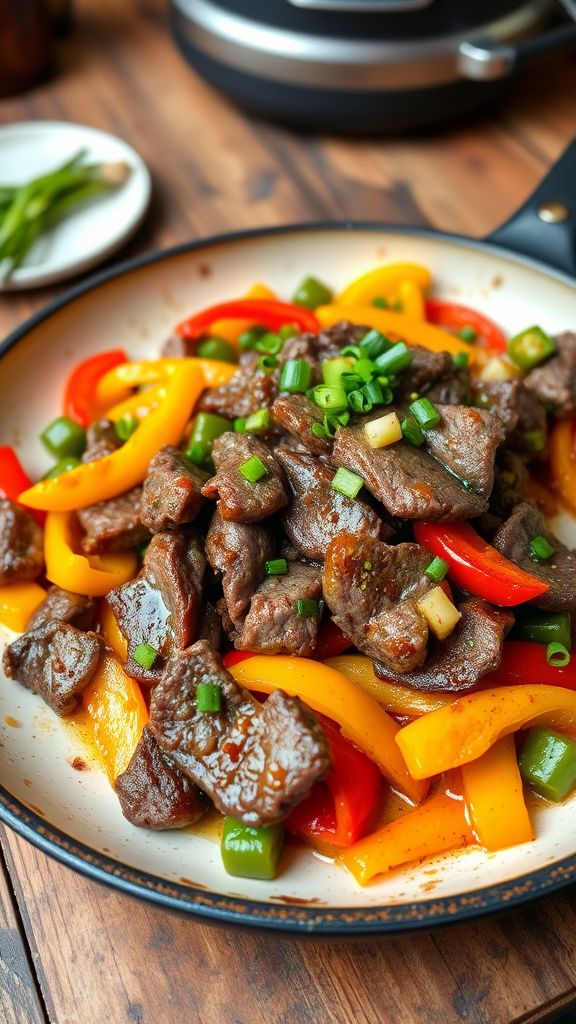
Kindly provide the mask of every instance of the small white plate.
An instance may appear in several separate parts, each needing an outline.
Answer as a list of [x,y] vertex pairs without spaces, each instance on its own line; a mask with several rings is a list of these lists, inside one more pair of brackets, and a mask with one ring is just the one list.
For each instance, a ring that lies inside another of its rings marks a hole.
[[133,170],[126,182],[117,190],[101,195],[81,206],[39,239],[27,255],[23,264],[4,282],[0,282],[0,290],[17,290],[49,285],[85,271],[108,257],[127,241],[143,220],[151,196],[151,181],[149,171],[140,156],[123,141],[97,129],[73,123],[42,121],[8,125],[0,128],[0,185],[21,184],[32,178],[54,169],[81,149],[85,149],[88,160],[92,162],[125,161]]

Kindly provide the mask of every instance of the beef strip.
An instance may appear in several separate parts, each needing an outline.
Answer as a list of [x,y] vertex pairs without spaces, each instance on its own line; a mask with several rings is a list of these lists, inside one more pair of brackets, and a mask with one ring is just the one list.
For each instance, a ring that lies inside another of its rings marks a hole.
[[284,343],[279,358],[282,364],[290,359],[305,359],[312,368],[312,384],[319,383],[322,379],[321,364],[323,360],[333,358],[339,355],[342,348],[348,345],[357,344],[370,328],[353,324],[347,321],[340,321],[339,323],[322,331],[317,335],[306,332],[295,335]]
[[566,332],[556,336],[556,353],[549,359],[529,372],[524,380],[525,386],[549,409],[558,417],[570,416],[576,412],[576,333]]
[[[541,514],[537,507],[525,502],[517,506],[509,518],[497,531],[492,541],[493,545],[507,558],[532,575],[549,584],[549,590],[531,602],[537,607],[553,611],[576,610],[576,552],[570,550],[547,529]],[[530,556],[530,542],[537,536],[544,536],[554,550],[554,554],[544,562],[539,562]]]
[[496,460],[494,485],[490,499],[490,513],[502,519],[507,517],[518,503],[522,501],[529,476],[525,460],[517,453],[504,447],[498,452]]
[[411,345],[410,350],[412,361],[408,368],[399,375],[394,390],[397,401],[402,404],[409,401],[412,393],[420,395],[426,394],[436,382],[456,369],[449,353],[445,352],[435,352],[418,345]]
[[27,632],[34,630],[48,622],[57,621],[68,623],[83,631],[90,630],[94,624],[96,613],[96,604],[92,597],[74,593],[52,585],[48,590],[45,598],[36,610],[27,625]]
[[209,807],[209,802],[203,792],[185,775],[160,748],[149,727],[145,726],[142,735],[126,770],[116,778],[115,787],[124,817],[135,826],[156,830],[179,829],[193,824],[201,818]]
[[6,675],[17,680],[33,692],[39,694],[57,714],[64,715],[73,711],[77,704],[79,696],[93,677],[104,649],[104,639],[94,632],[83,632],[64,622],[50,620],[34,630],[23,634],[4,651],[3,666]]
[[[334,536],[343,531],[360,534],[375,538],[382,537],[383,524],[374,510],[363,501],[349,499],[333,489],[331,485],[335,472],[308,452],[293,451],[285,448],[277,448],[275,454],[283,467],[293,492],[293,498],[288,508],[282,515],[282,522],[289,540],[304,557],[317,561],[324,559],[328,545]],[[387,537],[391,536],[392,530],[386,527]]]
[[540,432],[545,440],[547,427],[546,411],[541,401],[518,380],[483,382],[479,380],[474,383],[472,392],[474,403],[484,409],[491,411],[501,422],[505,432],[507,446],[528,455],[533,449],[526,439],[526,433]]
[[302,445],[307,449],[318,455],[324,455],[329,458],[332,450],[332,439],[325,437],[317,437],[311,429],[314,424],[322,424],[325,412],[304,394],[285,394],[279,396],[275,401],[272,407],[272,415],[275,421],[279,424]]
[[500,421],[487,412],[462,405],[454,406],[436,406],[442,418],[436,427],[425,431],[425,448],[450,472],[472,489],[475,494],[487,499],[491,494],[494,478],[494,463],[496,451],[505,436]]
[[363,653],[378,660],[397,673],[407,673],[419,667],[425,659],[428,639],[428,625],[415,604],[436,584],[424,573],[433,558],[427,549],[417,544],[407,543],[390,546],[370,538],[342,532],[331,543],[327,552],[323,578],[324,597],[336,623],[342,631]]
[[118,437],[113,420],[101,419],[94,422],[88,427],[86,437],[86,447],[81,460],[86,463],[92,462],[112,453],[121,447],[122,443]]
[[250,606],[241,628],[231,634],[236,649],[271,654],[289,654],[307,658],[312,654],[316,645],[319,622],[319,615],[299,615],[297,609],[297,603],[299,599],[319,601],[322,595],[320,569],[299,563],[290,563],[287,575],[267,577],[260,585],[251,598]]
[[214,651],[220,648],[222,637],[222,624],[220,615],[216,607],[211,602],[207,601],[203,605],[200,612],[197,629],[197,639],[204,639]]
[[[218,499],[218,510],[224,519],[242,523],[255,522],[267,518],[288,503],[283,471],[270,449],[254,435],[225,432],[214,443],[211,456],[218,472],[202,487],[202,494],[206,497]],[[255,483],[247,481],[240,472],[240,467],[251,457],[257,457],[266,468],[267,474]]]
[[399,518],[437,520],[460,520],[477,516],[487,509],[487,500],[468,489],[425,451],[403,441],[378,449],[372,449],[365,435],[364,422],[338,430],[334,443],[332,462],[337,466],[343,466],[361,476],[370,492],[382,503],[390,514]]
[[[321,728],[309,711],[297,700],[276,689],[262,705],[236,682],[223,666],[220,657],[202,641],[187,650],[173,654],[159,683],[152,693],[150,726],[161,748],[213,801],[218,810],[251,826],[269,825],[280,821],[306,796],[313,784],[324,776],[329,766],[328,746]],[[221,712],[202,713],[197,710],[196,691],[198,685],[207,682],[220,685],[222,693]]]
[[[199,540],[193,532],[181,530],[158,533],[152,539],[145,553],[142,570],[137,578],[109,592],[106,599],[114,612],[120,629],[128,642],[127,672],[143,682],[154,684],[160,678],[166,658],[175,650],[183,649],[195,640],[202,593],[202,582],[205,569],[205,559]],[[151,669],[142,668],[134,659],[134,650],[145,641],[159,654]]]
[[227,521],[216,511],[212,519],[208,532],[205,545],[206,555],[212,568],[222,574],[222,583],[226,605],[229,617],[234,626],[240,626],[255,590],[264,577],[265,562],[273,557],[276,545],[272,531],[265,524],[244,524]]
[[241,354],[238,369],[229,382],[216,388],[210,388],[205,391],[197,405],[198,410],[217,414],[231,420],[237,417],[246,417],[264,407],[271,405],[277,394],[277,373],[269,374],[256,368],[260,356],[259,352],[249,351]]
[[143,487],[139,485],[117,497],[80,509],[76,514],[85,534],[81,543],[84,551],[88,554],[97,554],[114,551],[127,550],[147,540],[151,534],[141,520]]
[[439,377],[437,381],[427,390],[426,395],[434,404],[447,405],[469,405],[471,401],[471,381],[470,372],[467,367],[458,368],[452,363],[451,367]]
[[513,624],[514,618],[509,610],[494,608],[485,602],[472,597],[460,605],[461,619],[447,639],[442,641],[433,640],[425,663],[419,669],[403,674],[395,673],[375,660],[374,668],[377,675],[385,680],[408,685],[429,692],[464,692],[476,688],[485,674],[497,668],[501,661],[503,640]]
[[34,580],[42,573],[44,566],[43,535],[42,529],[28,510],[6,499],[0,499],[0,584]]
[[180,450],[168,444],[160,449],[149,464],[147,476],[144,482],[141,515],[143,525],[153,533],[177,527],[195,521],[204,503],[201,490],[209,475],[192,464]]
[[183,338],[180,334],[174,333],[169,336],[163,344],[161,352],[162,356],[171,358],[188,357],[195,356],[198,345],[198,339],[193,339]]

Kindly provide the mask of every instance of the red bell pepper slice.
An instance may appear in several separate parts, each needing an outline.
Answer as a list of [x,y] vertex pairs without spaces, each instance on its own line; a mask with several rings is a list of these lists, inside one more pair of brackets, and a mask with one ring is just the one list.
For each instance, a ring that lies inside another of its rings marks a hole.
[[434,299],[430,299],[425,302],[426,318],[429,322],[448,330],[452,330],[459,333],[464,327],[471,327],[478,333],[478,342],[486,347],[502,352],[507,352],[506,338],[501,329],[489,318],[473,309],[447,301]]
[[509,640],[504,643],[501,663],[498,668],[482,677],[482,686],[489,688],[501,685],[505,686],[512,685],[533,684],[554,685],[576,691],[576,657],[572,655],[570,662],[562,668],[549,665],[546,660],[546,645],[525,641]]
[[318,633],[316,645],[311,658],[322,661],[342,653],[353,647],[353,643],[346,637],[335,623],[329,619],[321,623]]
[[[7,499],[17,504],[19,495],[32,486],[32,481],[24,470],[13,448],[9,446],[0,446],[0,497]],[[45,513],[35,510],[29,510],[41,526],[45,520]]]
[[547,591],[550,586],[516,566],[482,538],[469,523],[432,523],[418,522],[413,525],[416,541],[449,563],[451,581],[471,594],[501,606],[514,606],[534,599]]
[[287,829],[307,841],[318,839],[335,846],[348,847],[354,844],[369,828],[380,803],[382,788],[382,777],[377,767],[364,754],[343,738],[338,727],[331,720],[321,717],[320,721],[329,744],[331,759],[331,768],[323,783],[317,784],[306,799],[293,810],[286,821]]
[[322,329],[314,313],[305,308],[275,300],[259,299],[237,299],[212,306],[181,322],[176,329],[183,338],[193,340],[202,336],[215,321],[222,319],[251,319],[274,332],[285,324],[295,324],[300,330],[317,334]]
[[229,668],[245,660],[254,656],[254,652],[251,652],[239,650],[230,650],[224,654],[222,660],[225,667]]
[[86,428],[93,420],[98,413],[94,408],[94,398],[99,379],[110,370],[119,365],[128,361],[127,354],[123,350],[118,349],[102,352],[79,363],[73,370],[67,380],[65,387],[63,401],[63,414]]

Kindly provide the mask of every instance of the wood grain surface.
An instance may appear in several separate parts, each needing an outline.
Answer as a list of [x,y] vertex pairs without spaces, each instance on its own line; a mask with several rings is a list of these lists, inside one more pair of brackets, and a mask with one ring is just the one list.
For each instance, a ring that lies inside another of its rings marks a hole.
[[[576,893],[574,889],[510,914],[424,935],[350,945],[296,941],[213,928],[167,914],[104,889],[58,865],[8,831],[0,831],[4,859],[0,876],[0,1022],[8,1024],[103,1024],[171,1024],[176,1021],[241,1024],[521,1024],[545,1020],[576,997]],[[245,117],[198,79],[175,51],[167,34],[165,6],[158,0],[79,0],[75,33],[59,47],[53,78],[25,96],[0,102],[0,124],[29,119],[75,120],[114,132],[139,149],[154,177],[154,202],[144,225],[123,256],[234,228],[335,218],[378,219],[407,224],[427,224],[479,236],[488,233],[521,202],[576,132],[576,61],[558,58],[520,82],[504,105],[475,121],[426,138],[353,141],[295,133]],[[0,337],[57,292],[48,289],[0,297]]]

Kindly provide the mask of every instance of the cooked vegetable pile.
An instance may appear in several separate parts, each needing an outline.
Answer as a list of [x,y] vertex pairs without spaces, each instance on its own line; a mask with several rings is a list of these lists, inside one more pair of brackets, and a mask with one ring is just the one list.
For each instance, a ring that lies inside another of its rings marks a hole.
[[[203,310],[180,324],[156,361],[130,361],[121,349],[101,353],[76,366],[65,385],[62,412],[40,435],[56,464],[32,485],[12,448],[0,448],[0,622],[21,634],[4,650],[4,672],[42,697],[58,715],[84,717],[128,820],[141,828],[164,829],[192,826],[213,806],[223,815],[222,859],[228,873],[263,879],[277,875],[286,831],[335,854],[361,884],[415,859],[475,843],[491,851],[533,840],[525,788],[545,800],[564,801],[576,786],[576,668],[572,651],[571,611],[576,607],[576,557],[546,525],[560,501],[576,513],[576,333],[552,337],[536,325],[509,339],[484,314],[425,295],[433,283],[426,267],[405,263],[380,267],[357,279],[335,300],[325,284],[307,277],[288,304],[258,284],[247,297]],[[390,813],[389,788],[401,796],[402,813]]]

